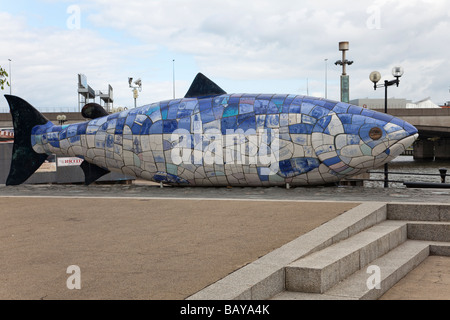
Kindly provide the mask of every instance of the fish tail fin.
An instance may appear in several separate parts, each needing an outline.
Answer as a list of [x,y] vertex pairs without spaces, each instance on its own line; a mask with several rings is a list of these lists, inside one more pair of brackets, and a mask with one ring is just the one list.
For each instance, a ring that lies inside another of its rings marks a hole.
[[16,96],[8,95],[4,95],[9,105],[13,123],[14,131],[14,138],[13,151],[10,170],[6,183],[6,185],[18,185],[26,181],[41,165],[47,158],[48,154],[42,154],[36,153],[33,149],[31,141],[31,135],[33,127],[37,125],[43,125],[50,121],[26,101]]

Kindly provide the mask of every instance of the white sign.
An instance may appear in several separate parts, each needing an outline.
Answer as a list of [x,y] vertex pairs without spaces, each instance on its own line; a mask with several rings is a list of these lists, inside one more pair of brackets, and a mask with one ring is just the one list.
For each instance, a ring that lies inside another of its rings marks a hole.
[[57,163],[58,167],[69,166],[80,166],[83,161],[83,159],[76,157],[58,157],[57,159]]

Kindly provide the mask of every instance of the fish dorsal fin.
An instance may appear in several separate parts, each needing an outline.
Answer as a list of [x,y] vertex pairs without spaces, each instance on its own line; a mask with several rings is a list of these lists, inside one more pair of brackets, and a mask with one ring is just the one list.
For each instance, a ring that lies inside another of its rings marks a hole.
[[84,118],[93,119],[109,115],[107,111],[100,105],[96,103],[87,103],[82,109],[82,115]]
[[198,97],[211,96],[225,94],[227,93],[216,84],[208,78],[201,73],[198,73],[195,78],[184,98],[191,98]]

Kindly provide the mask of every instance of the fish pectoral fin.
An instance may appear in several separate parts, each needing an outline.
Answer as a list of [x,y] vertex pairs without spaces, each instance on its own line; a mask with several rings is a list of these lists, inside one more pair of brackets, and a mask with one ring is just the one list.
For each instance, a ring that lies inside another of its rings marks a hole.
[[102,117],[109,115],[107,111],[100,105],[96,103],[88,103],[82,108],[82,112],[81,112],[83,117],[89,119],[94,119]]
[[208,78],[201,73],[198,73],[195,78],[184,98],[189,98],[209,96],[220,95],[227,93],[216,84]]
[[102,168],[94,164],[92,164],[84,160],[80,166],[84,173],[85,177],[85,184],[88,185],[95,181],[104,175],[110,172],[111,171]]

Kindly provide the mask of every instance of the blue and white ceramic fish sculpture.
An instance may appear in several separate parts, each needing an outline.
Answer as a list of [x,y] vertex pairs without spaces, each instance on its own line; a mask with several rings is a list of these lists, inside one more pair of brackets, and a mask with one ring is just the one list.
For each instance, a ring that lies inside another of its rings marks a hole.
[[199,72],[184,98],[158,102],[118,113],[108,114],[100,105],[88,104],[83,109],[83,115],[91,120],[77,124],[55,125],[25,101],[18,97],[6,95],[12,114],[15,133],[12,162],[6,185],[16,185],[25,182],[49,155],[78,157],[84,159],[81,166],[85,174],[85,183],[89,184],[108,172],[112,171],[167,184],[191,186],[272,186],[289,184],[293,186],[327,184],[359,174],[387,163],[399,155],[418,138],[418,129],[398,118],[345,103],[305,96],[281,94],[228,94]]

